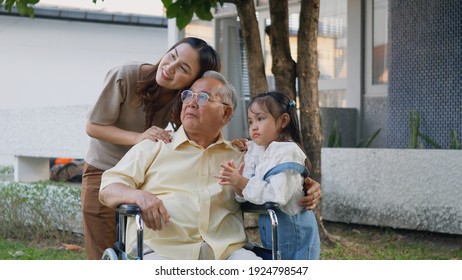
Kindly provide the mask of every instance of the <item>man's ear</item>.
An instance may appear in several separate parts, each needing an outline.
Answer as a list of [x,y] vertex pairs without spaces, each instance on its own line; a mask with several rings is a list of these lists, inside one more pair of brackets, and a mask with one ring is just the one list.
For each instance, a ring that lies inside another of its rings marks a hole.
[[281,116],[281,127],[284,128],[288,125],[290,121],[290,117],[288,113],[283,113]]
[[233,115],[234,111],[232,107],[230,106],[225,106],[224,111],[224,116],[223,116],[226,120],[226,122],[230,121]]

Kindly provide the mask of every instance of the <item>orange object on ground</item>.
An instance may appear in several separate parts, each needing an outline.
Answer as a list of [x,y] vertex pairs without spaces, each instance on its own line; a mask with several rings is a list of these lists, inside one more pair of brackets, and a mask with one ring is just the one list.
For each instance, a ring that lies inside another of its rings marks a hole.
[[71,158],[56,158],[55,161],[54,165],[55,163],[55,165],[66,164],[73,161],[75,159]]

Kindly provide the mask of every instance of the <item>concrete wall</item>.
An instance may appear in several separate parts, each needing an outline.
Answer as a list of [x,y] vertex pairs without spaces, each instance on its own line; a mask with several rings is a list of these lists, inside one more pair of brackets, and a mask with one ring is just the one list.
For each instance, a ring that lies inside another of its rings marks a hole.
[[462,234],[462,174],[460,170],[462,163],[462,150],[421,150],[399,149],[373,149],[323,148],[321,153],[322,163],[322,213],[325,220],[331,221],[416,230],[420,230],[454,234]]
[[0,138],[0,153],[8,157],[2,165],[15,165],[15,180],[27,182],[42,180],[47,180],[49,177],[49,158],[54,157],[79,158],[83,158],[87,149],[89,138],[85,132],[85,128],[86,116],[91,105],[76,105],[74,106],[64,106],[32,108],[0,111],[0,126],[2,129],[2,135]]
[[18,156],[45,157],[65,157],[82,158],[87,148],[88,137],[85,132],[86,115],[91,106],[88,105],[78,105],[74,106],[44,107],[1,111],[0,125],[8,134],[4,137],[0,138],[0,152],[4,154],[12,154]]
[[387,148],[387,97],[380,96],[374,97],[369,97],[365,96],[363,100],[363,108],[361,120],[362,120],[362,129],[361,138],[365,141],[369,139],[379,128],[381,130],[369,147],[372,148]]
[[321,121],[322,125],[322,130],[323,140],[322,147],[328,147],[329,137],[333,132],[333,127],[336,122],[336,130],[338,135],[341,139],[341,147],[355,147],[357,144],[356,134],[357,116],[357,109],[353,108],[320,108]]

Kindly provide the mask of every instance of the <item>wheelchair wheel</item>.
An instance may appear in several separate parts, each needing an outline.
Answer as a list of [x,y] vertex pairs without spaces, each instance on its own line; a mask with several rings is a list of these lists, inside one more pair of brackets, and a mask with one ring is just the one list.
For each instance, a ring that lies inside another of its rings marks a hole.
[[106,249],[103,253],[102,260],[118,260],[118,257],[114,249],[110,248]]

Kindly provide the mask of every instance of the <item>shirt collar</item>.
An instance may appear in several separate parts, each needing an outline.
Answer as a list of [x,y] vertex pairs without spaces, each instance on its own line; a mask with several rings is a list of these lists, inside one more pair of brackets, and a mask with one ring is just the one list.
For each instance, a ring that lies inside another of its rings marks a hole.
[[[172,144],[174,149],[176,149],[182,144],[186,142],[197,145],[196,143],[188,138],[184,129],[183,125],[181,125],[177,131],[173,134],[173,139]],[[234,149],[235,149],[231,142],[224,139],[223,136],[222,132],[220,130],[218,140],[213,144],[209,146],[209,148],[216,145],[224,145],[229,148]]]

